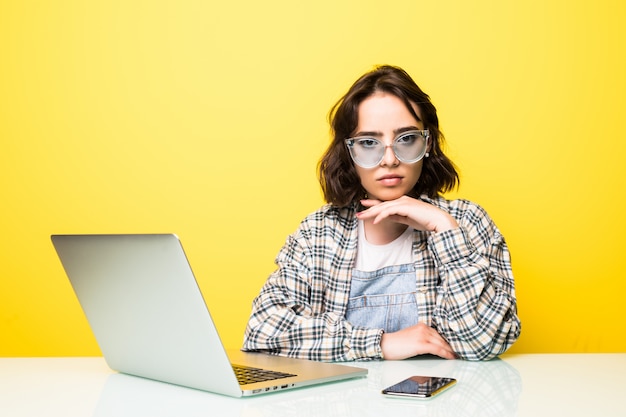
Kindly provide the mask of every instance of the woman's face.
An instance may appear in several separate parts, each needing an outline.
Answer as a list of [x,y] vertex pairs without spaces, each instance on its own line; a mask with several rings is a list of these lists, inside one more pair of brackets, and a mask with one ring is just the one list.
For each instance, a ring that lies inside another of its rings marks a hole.
[[[354,136],[369,136],[377,138],[386,145],[391,145],[396,137],[402,132],[410,130],[423,130],[424,126],[422,122],[415,119],[402,100],[395,96],[387,93],[378,92],[365,99],[358,107],[358,124]],[[417,162],[408,164],[398,160],[391,147],[387,147],[382,160],[378,165],[372,168],[363,168],[355,164],[361,183],[370,198],[386,201],[397,199],[409,193],[418,181],[422,170],[423,159]],[[414,104],[414,109],[417,115],[421,117],[420,109]]]

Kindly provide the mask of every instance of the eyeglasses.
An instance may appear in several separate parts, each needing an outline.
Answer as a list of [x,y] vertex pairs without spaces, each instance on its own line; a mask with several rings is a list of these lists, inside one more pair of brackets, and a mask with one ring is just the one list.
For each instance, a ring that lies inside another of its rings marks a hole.
[[345,139],[345,142],[348,148],[353,161],[362,168],[372,168],[379,164],[383,159],[387,147],[391,147],[397,159],[404,163],[413,163],[417,162],[423,158],[427,150],[429,138],[429,130],[410,130],[402,133],[396,137],[391,145],[385,145],[379,139],[364,136]]

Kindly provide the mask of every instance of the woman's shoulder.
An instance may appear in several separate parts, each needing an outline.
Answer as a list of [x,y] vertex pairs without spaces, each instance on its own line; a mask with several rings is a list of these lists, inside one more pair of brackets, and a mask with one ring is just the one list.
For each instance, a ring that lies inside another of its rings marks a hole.
[[325,205],[307,215],[301,222],[295,234],[309,239],[314,238],[319,238],[344,236],[356,229],[358,225],[355,213],[356,207],[339,207],[328,204]]
[[340,207],[329,204],[326,204],[310,213],[302,220],[302,224],[312,226],[338,223],[344,225],[351,225],[356,219],[354,206]]

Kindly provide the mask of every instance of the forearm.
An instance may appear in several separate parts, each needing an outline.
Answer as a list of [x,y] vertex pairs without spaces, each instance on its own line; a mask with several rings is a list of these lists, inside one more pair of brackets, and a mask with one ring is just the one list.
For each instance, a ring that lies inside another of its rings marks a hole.
[[245,331],[243,350],[262,351],[286,356],[323,361],[342,361],[380,358],[382,354],[380,343],[382,331],[374,329],[355,328],[340,315],[334,312],[327,312],[317,315],[312,315],[310,307],[304,306],[288,306],[283,299],[277,299],[262,293],[255,301],[252,314]]
[[461,358],[472,360],[484,360],[492,358],[506,351],[519,337],[520,323],[517,314],[514,285],[507,248],[499,232],[493,235],[488,246],[479,251],[462,228],[446,232],[440,236],[433,237],[441,283],[433,316],[437,329],[446,339]]

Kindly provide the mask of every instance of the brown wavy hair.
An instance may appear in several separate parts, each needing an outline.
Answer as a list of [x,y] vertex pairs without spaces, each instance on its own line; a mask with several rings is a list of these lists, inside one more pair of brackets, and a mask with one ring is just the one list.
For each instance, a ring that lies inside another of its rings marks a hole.
[[[332,133],[332,141],[318,164],[318,177],[326,202],[342,208],[358,202],[367,194],[363,188],[344,141],[355,133],[358,123],[358,111],[360,103],[377,92],[392,94],[402,100],[415,119],[423,122],[424,128],[430,131],[430,142],[429,157],[423,159],[423,167],[419,180],[409,195],[415,197],[425,194],[432,198],[442,193],[455,189],[459,184],[459,176],[455,165],[442,151],[444,137],[440,130],[436,110],[429,97],[413,80],[408,73],[399,67],[384,65],[376,68],[360,77],[347,92],[331,109],[329,117]],[[423,117],[418,116],[412,104],[417,105]]]

